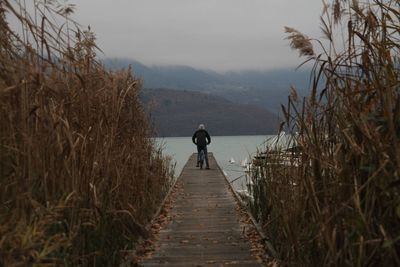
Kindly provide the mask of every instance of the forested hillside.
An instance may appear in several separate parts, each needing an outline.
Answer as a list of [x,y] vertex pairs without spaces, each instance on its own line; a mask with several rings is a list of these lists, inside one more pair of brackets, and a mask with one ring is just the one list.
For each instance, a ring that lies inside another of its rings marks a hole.
[[197,127],[199,123],[204,123],[212,135],[253,135],[272,134],[277,132],[279,121],[277,116],[261,108],[248,105],[234,103],[218,96],[191,91],[176,90],[168,89],[144,89],[141,93],[141,98],[155,124],[156,132],[159,136],[190,136]]

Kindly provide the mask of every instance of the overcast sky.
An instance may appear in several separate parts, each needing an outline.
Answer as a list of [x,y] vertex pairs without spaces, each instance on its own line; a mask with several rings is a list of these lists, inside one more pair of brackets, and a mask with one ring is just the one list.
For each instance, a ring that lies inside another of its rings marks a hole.
[[266,70],[291,66],[296,66],[305,59],[298,59],[298,53],[290,49],[283,26],[291,26],[313,37],[321,37],[319,29],[322,6],[322,0],[113,0],[71,0],[67,3],[76,4],[76,9],[73,18],[84,26],[90,25],[97,37],[97,42],[105,54],[101,57],[121,57],[135,59],[149,65],[187,65],[199,68],[221,71],[231,70],[252,69]]

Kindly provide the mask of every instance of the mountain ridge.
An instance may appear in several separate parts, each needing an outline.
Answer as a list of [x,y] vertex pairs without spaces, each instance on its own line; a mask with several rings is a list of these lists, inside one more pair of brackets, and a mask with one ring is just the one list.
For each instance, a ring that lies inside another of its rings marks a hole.
[[291,87],[296,87],[299,96],[303,96],[308,95],[310,69],[300,70],[295,70],[294,68],[280,69],[267,71],[255,70],[231,71],[220,73],[210,70],[202,70],[187,66],[147,66],[137,61],[128,59],[109,59],[103,59],[103,63],[110,69],[114,69],[127,68],[130,64],[133,69],[133,74],[143,80],[143,88],[162,88],[193,91],[197,91],[205,93],[209,93],[223,97],[235,103],[254,105],[268,110],[275,113],[280,113],[280,105],[287,102],[287,97],[290,93]]

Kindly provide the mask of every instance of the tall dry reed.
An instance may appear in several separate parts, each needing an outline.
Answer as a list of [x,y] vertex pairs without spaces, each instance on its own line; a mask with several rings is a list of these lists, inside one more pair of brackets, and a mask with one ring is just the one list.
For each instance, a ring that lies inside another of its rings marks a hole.
[[[151,133],[138,97],[140,82],[132,77],[129,71],[108,72],[96,59],[95,35],[89,30],[81,30],[69,17],[73,6],[61,6],[55,1],[34,1],[35,6],[30,13],[25,1],[0,0],[0,7],[0,187],[0,266],[28,266],[46,264],[50,266],[117,266],[128,254],[140,237],[146,236],[147,231],[145,227],[170,185],[170,166],[150,137]],[[19,23],[19,29],[11,29],[5,18],[12,18]]]
[[289,98],[289,103],[284,108],[287,126],[292,133],[297,132],[296,139],[298,146],[290,151],[267,151],[264,159],[253,168],[253,192],[255,199],[252,209],[267,233],[283,265],[290,266],[400,266],[400,22],[400,2],[375,0],[366,2],[336,0],[324,8],[322,28],[328,44],[322,46],[321,53],[316,52],[316,45],[324,43],[312,39],[291,28],[287,28],[291,45],[315,63],[311,76],[311,95],[301,101],[294,92]]

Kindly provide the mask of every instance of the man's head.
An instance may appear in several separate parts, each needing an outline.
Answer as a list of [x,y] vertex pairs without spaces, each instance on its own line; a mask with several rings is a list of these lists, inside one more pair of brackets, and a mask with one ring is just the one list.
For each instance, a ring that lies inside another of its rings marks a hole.
[[200,124],[198,127],[199,130],[204,130],[205,128],[204,124]]

